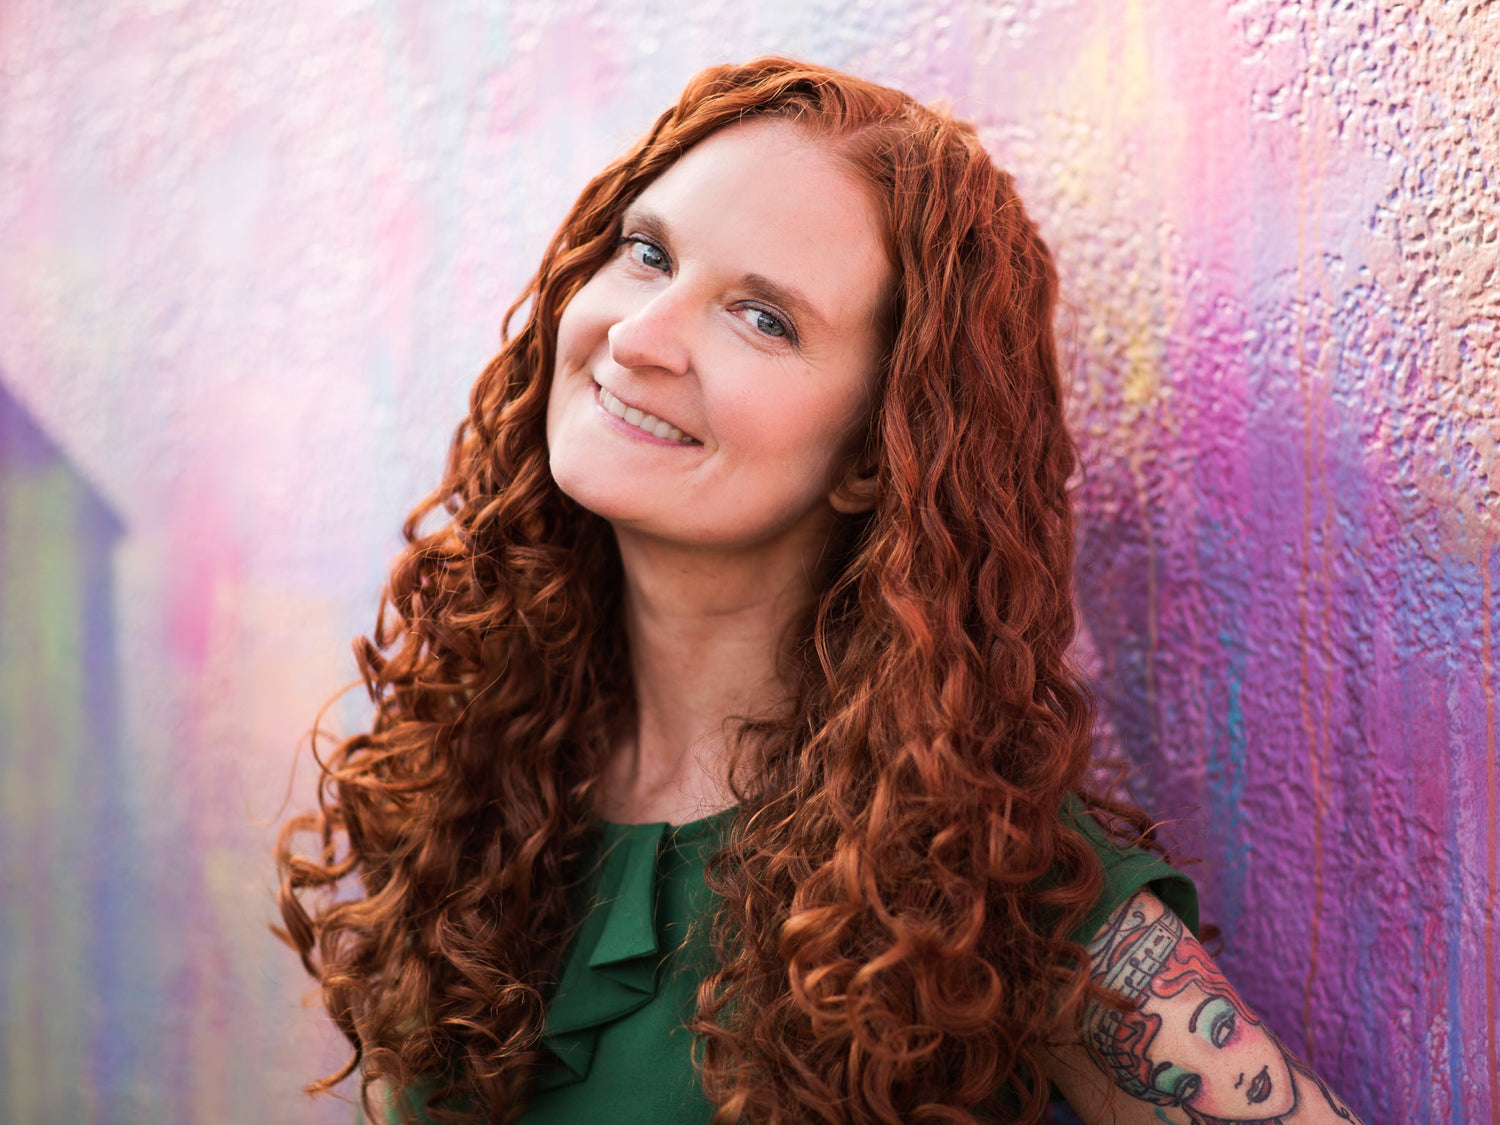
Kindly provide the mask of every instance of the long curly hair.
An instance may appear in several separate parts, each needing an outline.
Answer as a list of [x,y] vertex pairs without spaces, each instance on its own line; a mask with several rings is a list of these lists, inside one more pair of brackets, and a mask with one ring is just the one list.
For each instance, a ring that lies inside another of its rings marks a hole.
[[1052,324],[1057,284],[1052,260],[1006,174],[995,167],[972,127],[883,86],[783,58],[704,70],[638,144],[589,183],[548,247],[539,270],[507,317],[505,346],[477,380],[439,487],[411,514],[372,635],[355,646],[376,717],[323,761],[318,810],[284,825],[277,849],[285,930],[354,1051],[346,1067],[309,1088],[326,1089],[358,1069],[366,1083],[434,1082],[428,1116],[516,1118],[538,1064],[545,1007],[576,919],[568,900],[596,847],[598,782],[609,750],[633,715],[620,564],[609,525],[563,496],[550,477],[544,426],[559,314],[615,248],[625,207],[694,144],[732,123],[765,116],[797,122],[872,188],[896,279],[865,458],[878,475],[874,511],[838,522],[828,579],[789,645],[783,670],[795,704],[784,717],[744,721],[730,763],[738,809],[726,847],[710,865],[717,961],[693,1019],[701,1078],[722,1122],[971,1122],[1009,1088],[1012,1115],[1035,1121],[1044,1104],[1043,1047],[1068,1036],[1087,981],[1084,951],[1066,936],[1098,899],[1103,879],[1096,854],[1058,812],[1067,792],[1084,788],[1092,721],[1091,698],[1071,669],[1073,533],[1067,482],[1075,467]]

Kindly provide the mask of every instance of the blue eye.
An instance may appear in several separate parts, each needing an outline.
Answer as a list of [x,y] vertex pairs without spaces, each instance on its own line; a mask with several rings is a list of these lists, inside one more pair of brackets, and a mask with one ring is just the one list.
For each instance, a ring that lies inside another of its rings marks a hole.
[[671,270],[671,260],[664,250],[655,244],[639,237],[629,237],[622,240],[621,244],[632,261],[649,269],[666,272]]
[[767,311],[759,309],[751,309],[751,320],[754,326],[759,332],[772,337],[785,338],[790,337],[791,333],[787,324],[777,317]]

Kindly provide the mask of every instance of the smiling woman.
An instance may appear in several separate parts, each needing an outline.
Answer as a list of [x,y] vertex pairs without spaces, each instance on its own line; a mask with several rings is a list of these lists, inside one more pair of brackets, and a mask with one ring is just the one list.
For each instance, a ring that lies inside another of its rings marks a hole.
[[822,548],[836,513],[828,497],[858,491],[853,458],[862,443],[884,342],[879,328],[893,274],[870,193],[818,142],[793,123],[763,119],[727,128],[700,143],[641,193],[622,217],[619,248],[571,299],[560,320],[547,423],[551,473],[564,494],[610,522],[624,554],[649,539],[658,551],[675,544],[713,553],[745,572],[779,576]]
[[1071,665],[1073,528],[1067,488],[1074,466],[1051,322],[1057,286],[1052,261],[1012,187],[968,127],[886,88],[786,59],[704,71],[633,150],[586,186],[522,299],[527,319],[477,381],[441,485],[414,514],[372,638],[357,649],[377,720],[327,757],[318,811],[287,824],[279,847],[285,927],[354,1053],[318,1090],[360,1070],[370,1114],[394,1120],[897,1123],[1041,1119],[1055,1083],[1086,1121],[1354,1120],[1340,1102],[1280,1048],[1197,946],[1194,886],[1155,852],[1145,816],[1087,789],[1093,710]]

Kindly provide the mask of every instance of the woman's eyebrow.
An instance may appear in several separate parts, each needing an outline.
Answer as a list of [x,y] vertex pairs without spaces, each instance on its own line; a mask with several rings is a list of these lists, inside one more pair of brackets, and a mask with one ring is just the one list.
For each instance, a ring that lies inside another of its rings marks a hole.
[[828,321],[805,296],[796,290],[758,274],[751,273],[743,276],[740,281],[741,285],[755,298],[777,306],[790,315],[794,321],[803,327],[811,326],[815,331],[825,332],[829,330]]
[[[828,318],[821,313],[810,299],[795,288],[757,273],[747,273],[740,277],[739,284],[754,298],[776,306],[785,312],[804,330],[810,327],[815,331],[830,332]],[[668,225],[660,216],[648,211],[628,208],[621,217],[622,238],[636,232],[661,243],[668,252],[672,251],[672,236]]]
[[632,209],[626,209],[621,218],[621,236],[627,236],[634,232],[644,234],[655,240],[664,244],[663,248],[668,250],[669,233],[666,223],[654,213]]

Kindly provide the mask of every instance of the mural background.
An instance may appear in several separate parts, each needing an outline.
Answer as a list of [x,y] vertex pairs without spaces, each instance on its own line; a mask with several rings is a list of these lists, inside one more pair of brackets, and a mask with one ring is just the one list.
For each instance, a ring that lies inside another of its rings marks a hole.
[[1066,278],[1078,426],[1085,453],[1081,586],[1111,739],[1140,766],[1140,795],[1196,855],[1208,916],[1226,931],[1222,960],[1253,1005],[1373,1123],[1499,1122],[1495,687],[1500,339],[1500,4],[1247,0],[770,0],[764,3],[350,1],[69,5],[7,0],[0,17],[0,1111],[11,1122],[348,1121],[346,1106],[304,1102],[298,1085],[342,1058],[326,1022],[300,1009],[301,971],[271,938],[270,840],[284,803],[309,800],[307,759],[292,782],[292,756],[321,701],[352,676],[349,639],[367,629],[400,518],[433,482],[470,381],[497,345],[499,318],[585,177],[639,133],[700,65],[776,50],[855,70],[972,116],[1040,218]]

